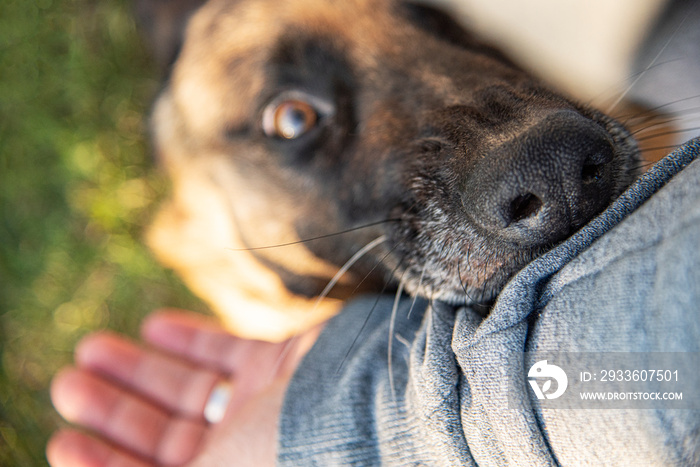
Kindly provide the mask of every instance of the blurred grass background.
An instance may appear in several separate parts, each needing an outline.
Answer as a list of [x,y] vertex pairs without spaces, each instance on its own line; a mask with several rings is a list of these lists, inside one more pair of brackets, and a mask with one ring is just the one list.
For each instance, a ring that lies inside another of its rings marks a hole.
[[163,305],[203,308],[169,272],[161,270],[141,243],[142,231],[167,185],[151,167],[146,135],[146,115],[159,85],[131,16],[131,6],[128,0],[1,0],[0,5],[0,466],[45,466],[44,446],[49,435],[62,423],[51,407],[48,390],[51,377],[59,367],[71,363],[73,347],[82,335],[105,327],[136,335],[140,319],[152,309]]

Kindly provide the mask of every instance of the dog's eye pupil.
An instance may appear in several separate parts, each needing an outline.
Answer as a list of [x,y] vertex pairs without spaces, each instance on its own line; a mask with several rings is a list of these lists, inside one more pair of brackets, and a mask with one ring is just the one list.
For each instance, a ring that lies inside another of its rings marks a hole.
[[311,129],[316,124],[317,118],[316,112],[312,106],[305,102],[297,100],[289,100],[278,105],[274,112],[273,127],[273,131],[274,135],[287,139],[293,139],[297,138]]

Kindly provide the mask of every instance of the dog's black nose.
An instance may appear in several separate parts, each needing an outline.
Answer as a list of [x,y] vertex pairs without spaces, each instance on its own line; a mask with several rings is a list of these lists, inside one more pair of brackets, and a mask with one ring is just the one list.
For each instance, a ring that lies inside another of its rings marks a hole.
[[544,118],[520,135],[499,145],[476,162],[465,181],[463,204],[468,214],[488,235],[523,246],[534,246],[550,244],[564,238],[588,221],[609,203],[614,189],[610,164],[614,154],[611,142],[606,132],[594,122],[573,111],[559,111]]

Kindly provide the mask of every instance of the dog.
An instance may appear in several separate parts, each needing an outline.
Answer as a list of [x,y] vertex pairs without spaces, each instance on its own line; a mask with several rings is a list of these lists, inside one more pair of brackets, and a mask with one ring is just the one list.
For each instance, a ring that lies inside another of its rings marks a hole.
[[589,222],[633,181],[639,150],[630,133],[617,121],[554,90],[518,67],[501,52],[480,41],[444,12],[428,5],[399,0],[199,0],[142,0],[138,8],[157,59],[169,71],[152,113],[152,132],[157,160],[172,181],[171,199],[162,207],[146,238],[162,264],[174,269],[224,320],[230,330],[239,336],[279,341],[326,320],[338,311],[345,299],[362,292],[380,292],[388,287],[456,305],[489,303],[515,272]]

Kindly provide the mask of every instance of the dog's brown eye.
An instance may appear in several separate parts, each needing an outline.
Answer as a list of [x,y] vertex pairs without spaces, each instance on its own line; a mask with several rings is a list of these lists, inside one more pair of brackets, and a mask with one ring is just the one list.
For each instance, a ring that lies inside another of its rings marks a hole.
[[274,111],[272,126],[269,130],[266,127],[266,133],[281,137],[287,139],[293,139],[298,137],[310,130],[316,124],[317,116],[315,109],[306,102],[295,100],[289,100],[279,104]]
[[276,136],[280,138],[289,139],[297,138],[313,128],[318,118],[316,111],[311,105],[303,101],[292,99],[277,104],[272,108],[267,110],[263,119],[263,128],[268,136]]
[[298,138],[311,130],[318,125],[321,120],[334,114],[334,107],[330,102],[304,92],[295,90],[285,92],[268,104],[263,113],[262,120],[262,129],[267,136],[290,140]]

